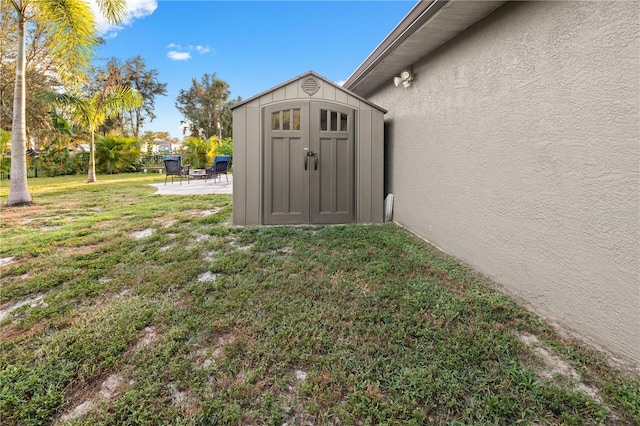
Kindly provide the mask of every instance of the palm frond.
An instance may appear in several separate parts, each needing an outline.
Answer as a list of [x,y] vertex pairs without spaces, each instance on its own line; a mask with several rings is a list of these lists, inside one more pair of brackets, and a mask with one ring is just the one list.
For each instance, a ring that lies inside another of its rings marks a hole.
[[37,10],[36,19],[45,26],[52,41],[50,48],[53,56],[57,61],[62,71],[63,77],[76,80],[83,76],[83,72],[90,63],[94,49],[98,42],[95,32],[95,22],[93,13],[87,2],[80,0],[36,0]]
[[73,129],[71,124],[66,118],[60,115],[54,108],[51,113],[51,117],[52,123],[53,128],[69,136],[73,136]]
[[110,23],[117,24],[123,19],[126,12],[126,0],[97,0],[96,2],[102,14]]
[[138,107],[142,105],[143,99],[140,93],[136,90],[127,86],[117,86],[108,91],[103,101],[103,105],[106,115],[110,117],[124,110]]
[[79,97],[69,94],[65,93],[49,92],[44,92],[36,95],[37,98],[47,103],[65,108],[75,108],[81,104],[85,103],[86,101]]

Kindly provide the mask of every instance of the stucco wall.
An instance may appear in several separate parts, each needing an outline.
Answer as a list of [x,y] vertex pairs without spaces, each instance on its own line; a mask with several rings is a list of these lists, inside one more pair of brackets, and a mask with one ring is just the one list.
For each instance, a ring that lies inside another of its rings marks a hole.
[[408,90],[389,83],[369,98],[389,111],[385,124],[387,171],[385,189],[395,195],[394,220],[467,263],[531,302],[537,309],[633,362],[640,364],[640,107],[640,20],[638,2],[521,2],[505,5],[414,66],[415,81]]

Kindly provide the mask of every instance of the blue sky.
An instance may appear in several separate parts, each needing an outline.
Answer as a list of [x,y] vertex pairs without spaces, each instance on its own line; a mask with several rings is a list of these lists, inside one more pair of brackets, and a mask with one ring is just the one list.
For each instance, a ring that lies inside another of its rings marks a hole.
[[180,124],[182,117],[175,107],[175,101],[180,89],[189,90],[193,78],[199,79],[206,73],[213,74],[229,83],[232,98],[239,96],[246,99],[307,71],[312,70],[335,82],[343,82],[354,71],[412,8],[416,0],[374,1],[257,1],[170,0],[128,0],[129,12],[127,19],[116,29],[99,23],[107,42],[97,51],[98,57],[106,59],[115,57],[123,61],[139,55],[144,58],[148,69],[157,69],[159,82],[167,83],[167,96],[156,97],[156,119],[145,126],[145,130],[168,131],[172,136],[182,139]]

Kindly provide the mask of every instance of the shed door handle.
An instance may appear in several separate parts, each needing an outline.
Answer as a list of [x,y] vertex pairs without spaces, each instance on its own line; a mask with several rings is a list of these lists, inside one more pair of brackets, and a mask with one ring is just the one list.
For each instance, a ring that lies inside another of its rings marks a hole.
[[315,152],[308,150],[305,147],[305,151],[307,151],[305,155],[304,162],[304,169],[307,170],[308,170],[308,157],[314,157],[315,161],[314,166],[316,171],[317,169],[317,157]]
[[318,157],[315,153],[314,155],[314,170],[317,170],[318,168]]

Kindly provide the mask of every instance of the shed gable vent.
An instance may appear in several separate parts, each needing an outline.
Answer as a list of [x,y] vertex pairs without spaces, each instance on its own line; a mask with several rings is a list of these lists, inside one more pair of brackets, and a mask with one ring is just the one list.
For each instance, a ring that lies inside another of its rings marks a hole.
[[320,84],[318,80],[312,77],[308,77],[302,81],[301,86],[304,92],[308,94],[310,96],[314,94],[319,90],[320,86]]

